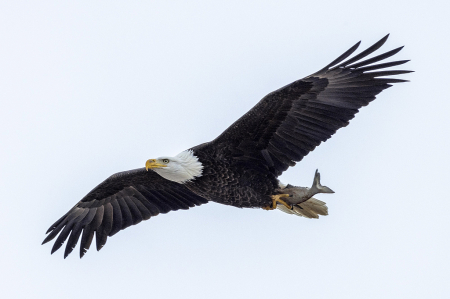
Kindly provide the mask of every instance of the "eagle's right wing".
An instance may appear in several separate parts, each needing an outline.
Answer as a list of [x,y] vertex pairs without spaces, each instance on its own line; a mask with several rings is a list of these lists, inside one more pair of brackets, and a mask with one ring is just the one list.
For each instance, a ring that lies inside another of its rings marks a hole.
[[53,246],[51,253],[53,253],[61,247],[70,234],[64,254],[64,258],[71,254],[82,233],[80,248],[80,258],[84,255],[90,247],[95,231],[97,251],[105,245],[107,238],[126,228],[158,214],[181,209],[188,209],[208,202],[207,200],[193,193],[183,185],[164,179],[153,171],[147,171],[143,168],[117,173],[111,176],[91,191],[78,203],[48,229],[49,234],[42,243],[47,243],[59,234]]

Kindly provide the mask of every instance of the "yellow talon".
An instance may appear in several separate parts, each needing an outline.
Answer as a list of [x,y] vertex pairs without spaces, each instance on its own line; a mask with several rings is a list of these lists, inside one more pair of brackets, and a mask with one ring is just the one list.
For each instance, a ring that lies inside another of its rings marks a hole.
[[270,206],[266,206],[262,207],[262,209],[267,210],[272,210],[276,208],[277,207],[277,203],[283,204],[285,207],[291,210],[292,208],[292,206],[281,199],[279,198],[286,197],[290,197],[290,195],[288,194],[279,194],[277,195],[273,195],[271,196],[272,200],[272,205]]

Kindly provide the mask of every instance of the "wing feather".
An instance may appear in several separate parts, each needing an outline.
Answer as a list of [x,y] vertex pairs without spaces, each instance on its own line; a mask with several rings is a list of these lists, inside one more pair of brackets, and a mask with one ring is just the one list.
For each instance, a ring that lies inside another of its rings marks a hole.
[[97,250],[100,250],[105,244],[107,240],[107,237],[110,232],[112,228],[113,220],[113,215],[112,206],[109,202],[103,206],[104,208],[102,221],[99,227],[97,228],[96,233],[96,244]]
[[76,219],[83,213],[83,209],[77,209],[75,212],[68,217],[67,223],[66,223],[64,228],[56,240],[52,249],[52,253],[59,249],[63,244],[70,233],[74,224]]
[[406,80],[388,77],[409,73],[407,70],[383,70],[386,68],[404,64],[406,60],[375,64],[398,53],[403,47],[398,48],[367,59],[362,60],[380,48],[386,41],[389,35],[386,36],[362,52],[350,58],[360,43],[356,44],[324,68],[311,75],[287,85],[267,95],[249,111],[234,123],[210,144],[219,147],[225,147],[230,149],[230,155],[241,161],[247,160],[258,161],[271,169],[277,177],[290,166],[293,166],[317,146],[331,137],[338,129],[347,125],[361,107],[368,105],[384,89],[391,87],[393,83],[407,82]]
[[389,36],[389,34],[387,34],[387,35],[370,47],[359,54],[348,60],[339,65],[334,67],[334,69],[341,67],[344,67],[365,57],[369,55],[379,49],[387,40]]
[[120,209],[122,216],[122,229],[124,229],[132,225],[133,225],[133,219],[131,211],[126,202],[125,197],[121,197],[116,201],[118,201],[120,208]]
[[113,225],[110,232],[108,236],[112,236],[121,230],[122,228],[123,219],[120,206],[117,199],[117,195],[112,196],[114,197],[112,201],[111,200],[111,204],[113,208]]
[[[399,60],[401,61],[397,61],[386,63],[377,64],[357,69],[361,72],[365,72],[378,69],[382,69],[386,68],[403,64],[408,62],[411,60]],[[407,71],[410,72],[412,71]]]
[[[141,192],[137,191],[133,197],[137,199],[146,207],[150,214],[150,216],[157,216],[160,212],[160,211],[157,206],[145,197],[143,195]],[[178,190],[181,191],[182,191],[182,189]]]
[[84,256],[91,244],[95,234],[97,251],[101,249],[107,242],[107,238],[128,227],[139,223],[159,214],[180,209],[188,209],[208,202],[207,200],[195,194],[188,189],[184,185],[169,181],[152,171],[147,172],[144,167],[135,170],[114,174],[87,194],[82,200],[51,226],[47,232],[48,236],[44,240],[43,244],[57,237],[51,251],[52,254],[59,249],[67,241],[64,253],[64,259],[71,253],[81,237],[80,246],[80,257]]
[[89,249],[93,239],[95,231],[90,229],[90,227],[85,227],[83,230],[82,237],[80,243],[80,257],[81,259],[84,255]]
[[126,205],[128,206],[131,213],[132,219],[132,225],[135,225],[141,222],[143,219],[142,215],[137,207],[133,201],[130,196],[125,196],[124,199]]

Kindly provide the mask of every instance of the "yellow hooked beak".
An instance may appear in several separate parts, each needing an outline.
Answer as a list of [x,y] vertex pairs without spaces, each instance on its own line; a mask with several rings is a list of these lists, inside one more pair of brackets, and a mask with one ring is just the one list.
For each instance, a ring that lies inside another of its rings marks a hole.
[[151,159],[147,160],[145,165],[147,172],[148,170],[149,169],[158,168],[167,167],[167,165],[163,164],[157,162],[156,159]]

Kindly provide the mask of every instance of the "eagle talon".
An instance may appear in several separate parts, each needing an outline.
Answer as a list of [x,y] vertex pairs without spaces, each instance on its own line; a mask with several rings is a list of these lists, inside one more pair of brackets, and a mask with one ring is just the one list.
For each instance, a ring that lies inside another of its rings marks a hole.
[[270,205],[262,207],[262,209],[267,210],[272,210],[276,209],[277,205],[277,203],[279,203],[283,205],[290,210],[294,209],[293,208],[293,206],[287,203],[283,200],[280,198],[285,197],[290,197],[293,195],[285,194],[280,194],[276,195],[273,195],[271,196],[272,200],[272,205]]

